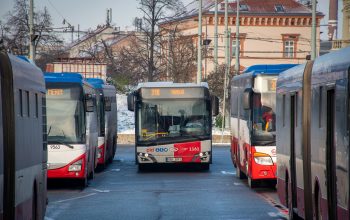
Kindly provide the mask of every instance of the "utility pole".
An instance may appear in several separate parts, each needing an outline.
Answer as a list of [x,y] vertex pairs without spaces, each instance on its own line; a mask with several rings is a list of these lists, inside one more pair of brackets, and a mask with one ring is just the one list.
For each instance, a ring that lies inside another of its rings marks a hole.
[[34,4],[33,0],[30,0],[29,7],[29,43],[30,41],[29,48],[29,59],[33,60],[34,62],[35,56],[35,42],[34,25]]
[[218,64],[218,0],[215,0],[215,21],[214,38],[214,66],[215,72],[217,72]]
[[167,55],[167,62],[166,71],[166,75],[167,81],[169,80],[170,72],[170,51],[171,43],[170,39],[171,35],[170,34],[170,30],[168,36],[168,40],[167,44],[168,42]]
[[225,116],[226,110],[225,112],[226,104],[226,93],[227,87],[226,89],[227,81],[227,77],[230,66],[229,68],[229,40],[228,21],[228,0],[225,0],[225,39],[226,37],[225,46],[225,59],[226,57],[224,76],[224,83],[223,87],[224,91],[223,102],[222,117],[222,133],[221,142],[223,141],[223,137],[225,120]]
[[312,30],[311,43],[312,51],[311,55],[311,59],[314,60],[316,59],[316,28],[316,14],[317,2],[316,0],[312,0]]
[[236,47],[235,54],[236,58],[235,67],[235,74],[237,75],[239,74],[240,66],[240,42],[239,35],[240,19],[239,20],[240,13],[240,9],[239,0],[237,0],[236,15]]
[[202,0],[199,0],[199,7],[198,24],[198,47],[197,64],[197,84],[200,84],[202,80],[202,60]]

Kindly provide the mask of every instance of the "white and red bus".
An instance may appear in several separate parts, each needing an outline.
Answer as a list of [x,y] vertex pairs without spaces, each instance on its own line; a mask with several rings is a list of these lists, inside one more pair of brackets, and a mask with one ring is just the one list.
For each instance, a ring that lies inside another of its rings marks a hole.
[[43,219],[45,215],[47,199],[46,183],[47,175],[47,163],[46,125],[45,104],[45,84],[43,74],[41,70],[24,58],[20,59],[11,55],[0,53],[0,162],[0,219]]
[[115,86],[110,85],[106,85],[102,79],[88,78],[87,81],[93,86],[97,92],[96,102],[97,100],[98,132],[98,154],[97,158],[98,160],[98,164],[103,167],[109,162],[113,160],[116,148],[116,143],[117,117],[116,92]]
[[290,219],[296,219],[300,217],[306,219],[349,219],[349,200],[350,196],[349,189],[349,152],[350,108],[350,47],[320,57],[315,60],[288,70],[278,78],[277,87],[277,157],[278,161],[277,184],[278,194],[281,202],[289,208]]
[[276,180],[276,129],[275,125],[276,83],[278,74],[283,71],[294,66],[294,64],[280,64],[276,65],[255,65],[248,68],[240,75],[233,77],[231,84],[231,98],[230,102],[231,106],[231,136],[232,140],[230,152],[233,163],[236,168],[236,173],[239,178],[247,177],[249,186],[253,187],[262,180]]
[[135,112],[135,127],[136,141],[135,158],[141,170],[146,164],[163,164],[186,163],[198,164],[203,169],[209,169],[209,165],[212,161],[212,115],[217,115],[218,111],[218,99],[214,96],[210,95],[207,83],[196,84],[192,83],[150,82],[148,83],[141,83],[136,90],[128,96],[128,109]]
[[47,115],[48,137],[48,179],[67,178],[80,180],[83,187],[86,186],[88,178],[93,178],[95,169],[97,165],[97,146],[98,142],[97,119],[96,92],[92,85],[85,81],[80,74],[74,73],[46,73],[45,78],[47,90]]

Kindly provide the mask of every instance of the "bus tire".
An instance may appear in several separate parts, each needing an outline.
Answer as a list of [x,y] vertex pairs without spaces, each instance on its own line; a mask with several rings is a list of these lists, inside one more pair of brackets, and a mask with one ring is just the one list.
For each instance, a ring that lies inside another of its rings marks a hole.
[[322,220],[322,216],[320,202],[321,194],[320,196],[320,191],[318,185],[316,185],[315,190],[315,219],[318,220]]
[[140,164],[139,162],[138,166],[138,170],[141,171],[146,171],[147,169],[147,164]]
[[257,187],[257,181],[256,180],[252,180],[250,176],[248,176],[248,186],[252,189]]
[[91,171],[88,176],[88,179],[94,179],[95,169],[95,156],[93,162],[93,166],[91,170]]
[[37,208],[38,208],[37,205],[37,193],[36,188],[34,183],[33,191],[32,202],[32,220],[36,220],[38,219],[37,216],[38,213],[36,212],[38,211]]
[[201,166],[201,170],[206,171],[208,171],[210,168],[210,164],[208,163],[205,163],[201,164],[200,168]]
[[240,169],[238,165],[236,168],[236,177],[240,179],[243,179],[244,178],[244,174]]

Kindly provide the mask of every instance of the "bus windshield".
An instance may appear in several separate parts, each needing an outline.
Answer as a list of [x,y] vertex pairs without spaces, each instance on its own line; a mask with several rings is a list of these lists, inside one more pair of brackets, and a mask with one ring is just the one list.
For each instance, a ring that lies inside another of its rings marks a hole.
[[164,143],[190,139],[194,139],[194,140],[210,138],[211,133],[210,107],[209,101],[202,99],[188,99],[184,100],[145,100],[138,104],[138,120],[137,125],[138,129],[137,140],[145,144],[150,143]]
[[81,87],[76,85],[64,85],[50,84],[50,82],[47,86],[47,114],[48,136],[48,143],[85,143],[85,115],[83,97],[83,92]]
[[276,126],[275,107],[275,103],[276,97],[275,93],[255,93],[253,96],[253,131],[252,142],[256,145],[275,145],[275,132]]

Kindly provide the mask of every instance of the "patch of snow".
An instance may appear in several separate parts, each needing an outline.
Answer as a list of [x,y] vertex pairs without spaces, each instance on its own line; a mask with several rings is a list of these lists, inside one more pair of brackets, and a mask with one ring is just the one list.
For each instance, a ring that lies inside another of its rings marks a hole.
[[127,95],[123,94],[117,94],[118,117],[118,133],[125,134],[133,134],[135,133],[134,116],[134,112],[129,111],[127,107]]

